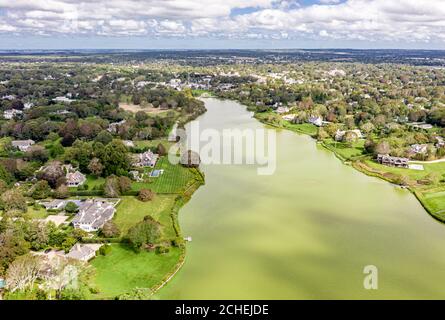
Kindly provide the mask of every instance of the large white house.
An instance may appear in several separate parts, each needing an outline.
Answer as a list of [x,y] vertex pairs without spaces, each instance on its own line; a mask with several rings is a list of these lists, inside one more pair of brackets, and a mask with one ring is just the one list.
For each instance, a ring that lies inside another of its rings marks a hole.
[[319,127],[323,126],[323,118],[319,116],[311,116],[310,118],[309,116],[308,122],[314,125]]
[[3,116],[5,119],[10,120],[17,116],[22,115],[23,113],[23,111],[15,109],[9,109],[4,111]]
[[33,140],[16,140],[11,142],[12,146],[13,147],[20,150],[20,151],[25,152],[29,150],[31,146],[35,144],[35,141]]
[[87,232],[95,232],[102,228],[106,222],[112,219],[116,211],[115,204],[105,200],[95,199],[84,201],[79,204],[79,211],[72,221],[74,227],[83,230]]

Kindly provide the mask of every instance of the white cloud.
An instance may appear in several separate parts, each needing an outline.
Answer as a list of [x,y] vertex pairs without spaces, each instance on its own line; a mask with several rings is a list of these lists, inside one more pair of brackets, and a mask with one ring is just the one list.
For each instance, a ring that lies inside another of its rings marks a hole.
[[[210,0],[205,2],[192,0],[100,0],[93,1],[61,0],[0,0],[0,9],[4,12],[0,16],[0,33],[31,34],[77,34],[119,36],[144,35],[159,37],[188,37],[205,36],[217,38],[262,39],[319,39],[377,41],[381,40],[411,42],[445,41],[445,9],[444,0],[350,0],[343,2],[339,0],[319,0],[317,5],[301,6],[297,0]],[[238,15],[232,16],[233,9],[241,9]]]

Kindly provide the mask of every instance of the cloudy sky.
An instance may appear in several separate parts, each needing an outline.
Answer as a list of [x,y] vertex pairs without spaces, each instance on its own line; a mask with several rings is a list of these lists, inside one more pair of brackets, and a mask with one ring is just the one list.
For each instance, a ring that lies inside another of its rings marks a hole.
[[158,48],[387,48],[420,48],[445,49],[445,0],[163,0],[0,0],[0,49],[115,48],[143,49]]

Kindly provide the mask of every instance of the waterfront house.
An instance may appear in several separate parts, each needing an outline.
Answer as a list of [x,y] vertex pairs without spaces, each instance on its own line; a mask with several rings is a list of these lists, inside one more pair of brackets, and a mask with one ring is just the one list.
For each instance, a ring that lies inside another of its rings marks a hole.
[[133,165],[136,167],[149,167],[153,168],[155,166],[159,156],[158,154],[155,154],[150,150],[147,151],[141,154],[138,154],[134,159]]
[[319,117],[315,116],[311,116],[310,118],[309,116],[308,122],[318,127],[324,126],[323,125],[323,121],[322,117],[318,116]]
[[112,219],[116,211],[114,204],[110,202],[105,200],[95,199],[93,199],[81,202],[79,206],[79,211],[74,218],[72,222],[75,228],[81,229],[87,232],[93,232],[97,231],[103,227],[106,222]]
[[31,146],[35,144],[35,141],[33,140],[16,140],[11,142],[12,146],[13,147],[20,150],[20,151],[25,152],[29,150]]
[[291,110],[287,107],[279,107],[274,111],[278,114],[282,114],[287,113]]
[[404,168],[408,168],[409,166],[409,159],[405,158],[395,157],[391,157],[393,156],[379,154],[377,157],[377,162],[384,165],[388,166]]

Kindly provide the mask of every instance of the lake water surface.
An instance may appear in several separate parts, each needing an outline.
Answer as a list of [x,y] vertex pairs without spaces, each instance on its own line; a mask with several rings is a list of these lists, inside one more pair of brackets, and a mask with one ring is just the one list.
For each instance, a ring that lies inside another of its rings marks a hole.
[[[445,298],[445,226],[437,222],[428,215],[412,194],[377,179],[369,177],[343,164],[331,153],[317,146],[312,138],[287,131],[277,131],[277,170],[273,176],[259,176],[255,166],[230,166],[210,165],[201,167],[206,175],[206,184],[197,191],[190,202],[180,212],[180,224],[184,235],[193,237],[193,241],[188,244],[186,263],[171,282],[156,295],[161,299],[334,299]],[[223,101],[209,98],[205,100],[208,112],[199,119],[201,128],[264,128],[242,105],[232,101]],[[365,290],[363,268],[368,265],[377,265],[379,273],[379,290]]]

